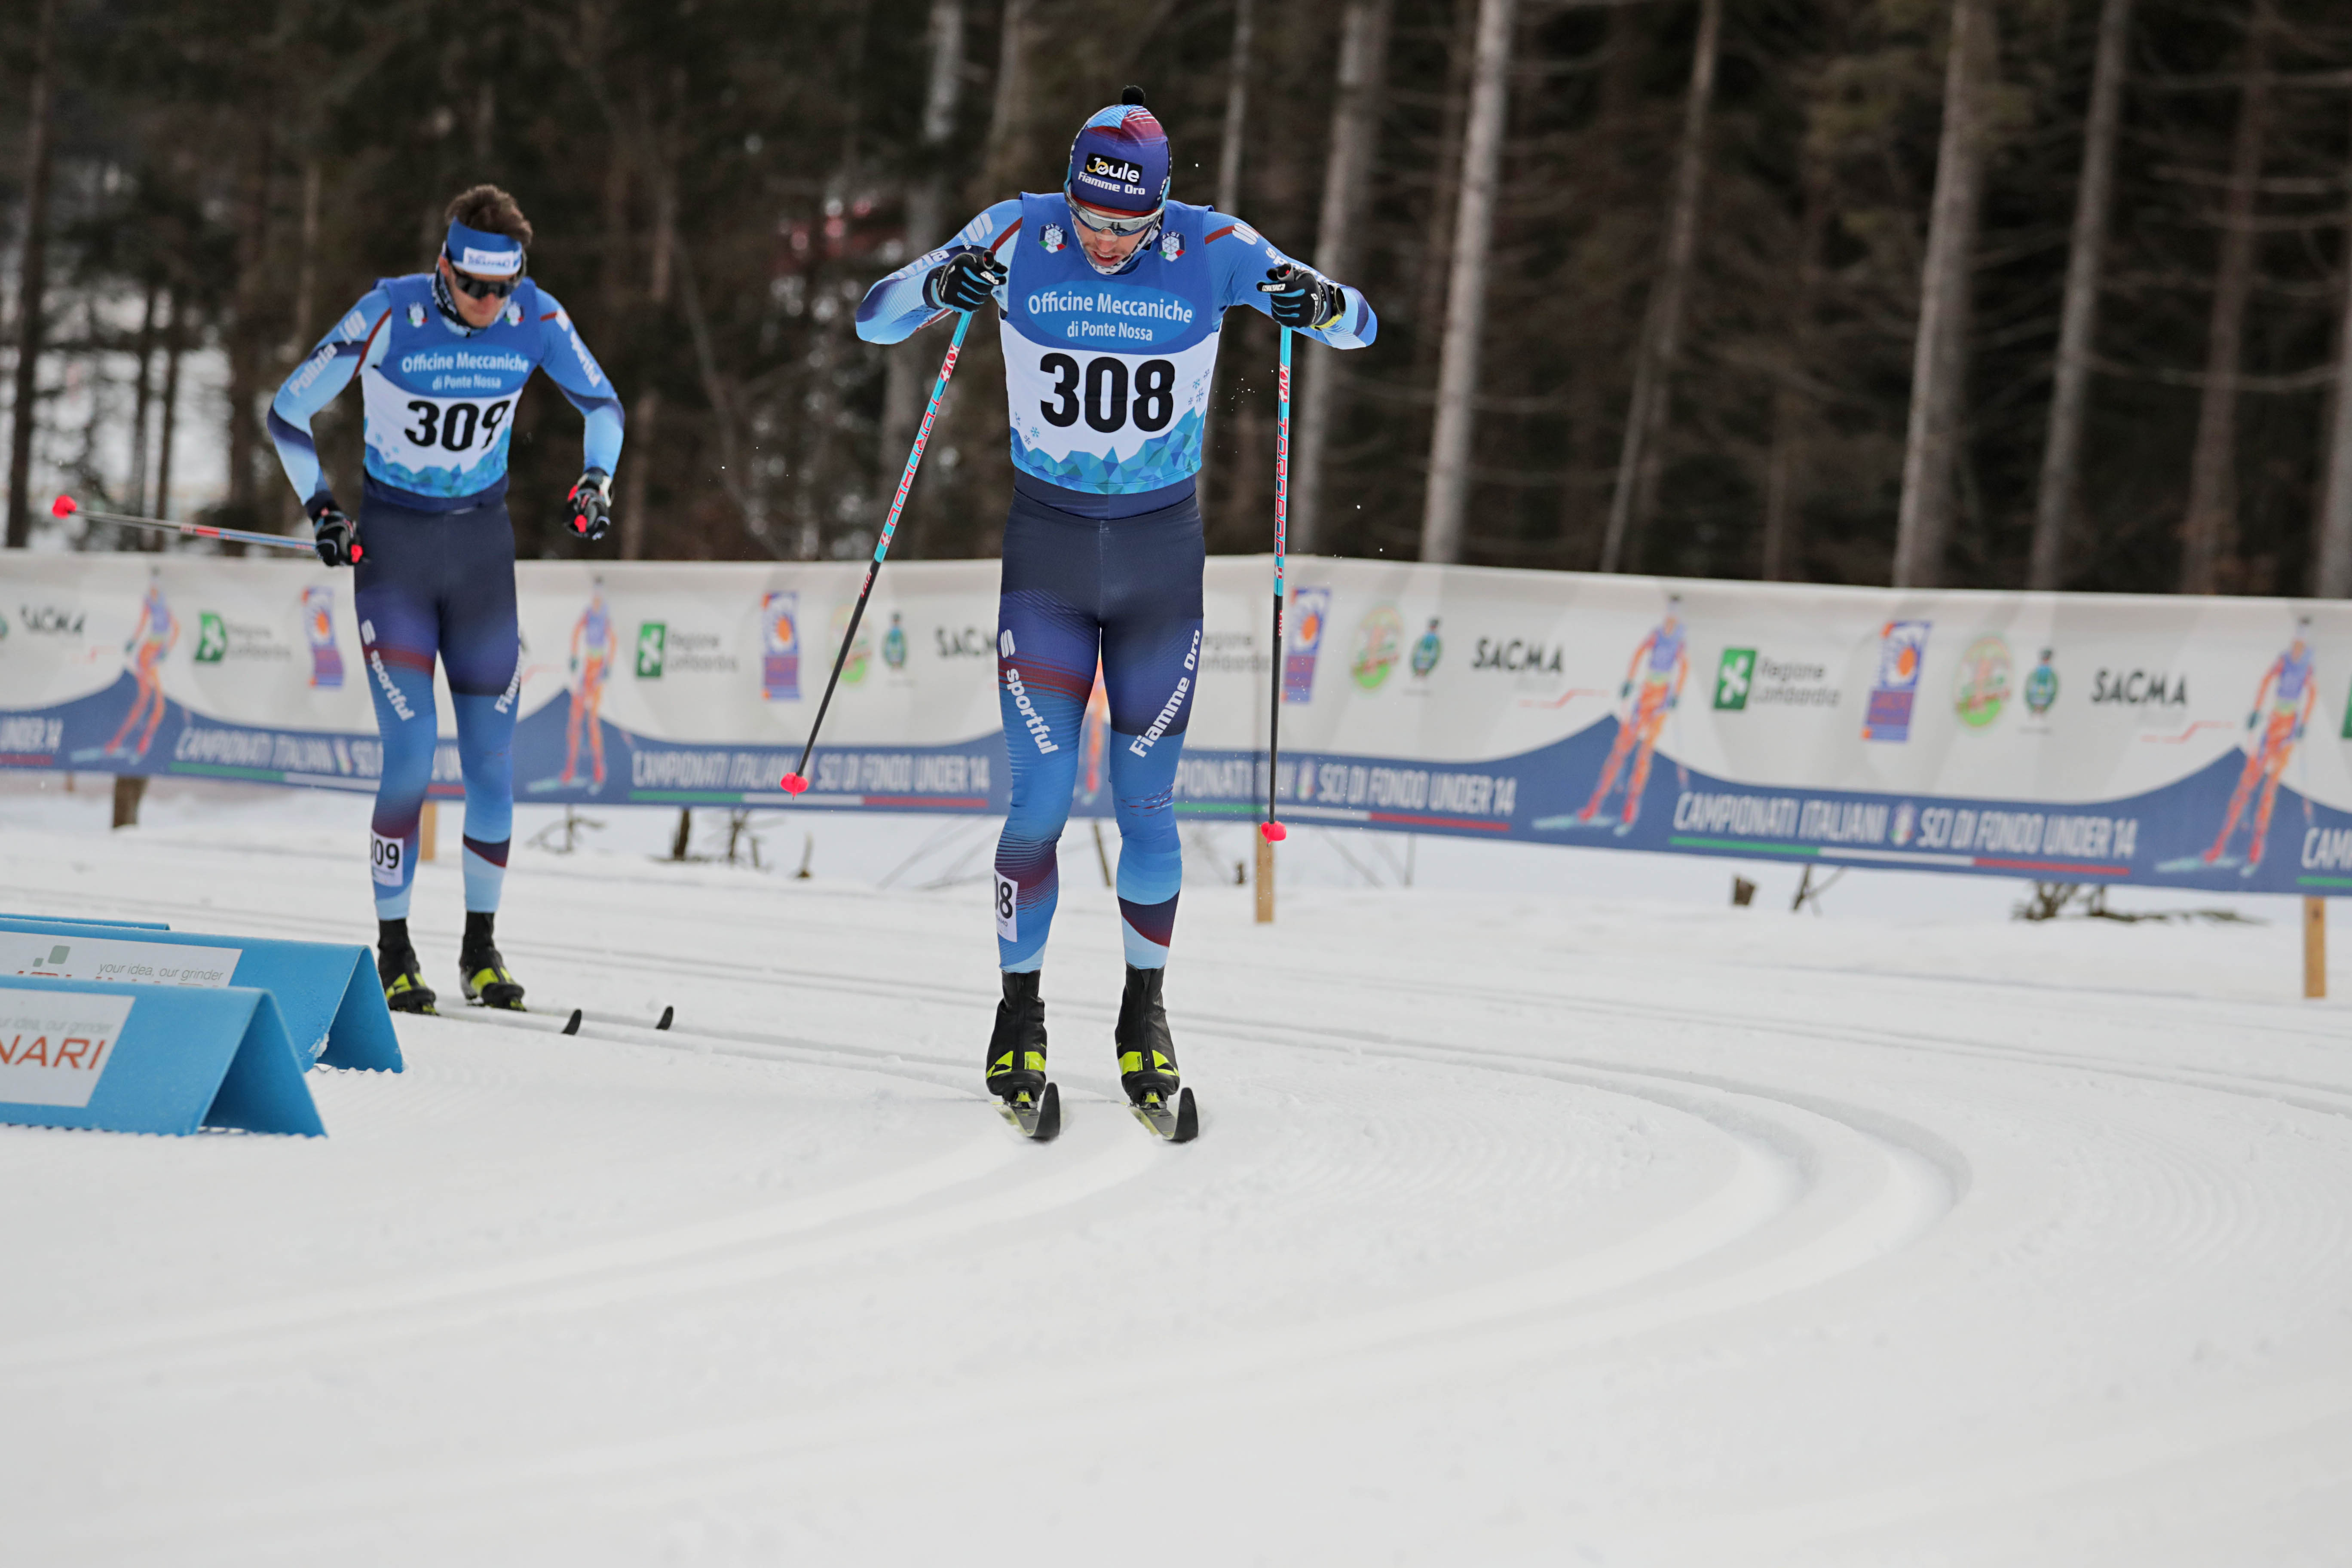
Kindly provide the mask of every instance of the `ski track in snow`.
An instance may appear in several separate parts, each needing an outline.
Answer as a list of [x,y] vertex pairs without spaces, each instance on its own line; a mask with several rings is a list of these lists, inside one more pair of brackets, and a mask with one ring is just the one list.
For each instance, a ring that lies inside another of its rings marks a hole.
[[[135,1139],[0,1128],[0,1243],[12,1261],[0,1354],[0,1486],[12,1560],[45,1563],[783,1562],[2163,1563],[2352,1562],[2352,1090],[2344,1007],[2285,1002],[2294,931],[1860,923],[1563,899],[1308,893],[1255,929],[1243,889],[1190,887],[1169,1000],[1204,1135],[1181,1150],[1151,1142],[1120,1109],[1108,1041],[1118,988],[1115,915],[1083,854],[1069,856],[1045,991],[1067,1130],[1049,1147],[1015,1140],[977,1091],[994,958],[976,901],[601,857],[523,854],[500,941],[536,1000],[635,1017],[677,1005],[672,1032],[595,1023],[577,1038],[468,1019],[401,1019],[407,1074],[314,1074],[330,1139]],[[236,825],[110,837],[8,828],[0,907],[166,920],[177,928],[367,941],[363,873],[345,837]],[[455,953],[457,873],[425,866],[415,920],[431,981]]]

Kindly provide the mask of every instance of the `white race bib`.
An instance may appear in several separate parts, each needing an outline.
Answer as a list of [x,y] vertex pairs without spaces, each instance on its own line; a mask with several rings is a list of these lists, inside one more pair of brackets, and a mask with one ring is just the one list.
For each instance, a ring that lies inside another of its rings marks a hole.
[[379,885],[397,888],[401,885],[405,849],[404,840],[388,837],[371,832],[371,865],[373,880]]
[[1197,449],[1213,388],[1218,338],[1214,332],[1187,348],[1161,353],[1132,352],[1080,342],[1041,342],[1007,324],[1003,331],[1011,423],[1022,446],[1057,468],[1076,460],[1113,486],[1149,489],[1171,482],[1197,468]]
[[506,438],[518,394],[466,397],[442,396],[403,389],[372,369],[362,375],[367,444],[397,478],[404,472],[414,479],[434,475],[440,483],[408,485],[425,493],[465,494],[469,490],[451,488],[451,482],[477,468]]

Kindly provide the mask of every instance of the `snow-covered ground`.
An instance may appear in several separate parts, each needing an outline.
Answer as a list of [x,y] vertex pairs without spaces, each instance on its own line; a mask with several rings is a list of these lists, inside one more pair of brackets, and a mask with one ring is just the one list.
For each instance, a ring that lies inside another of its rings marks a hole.
[[[329,1139],[149,1139],[0,1128],[0,1557],[11,1563],[929,1563],[2318,1564],[2352,1563],[2352,1011],[2298,999],[2300,931],[2284,900],[2241,905],[2267,923],[2012,922],[2017,884],[1850,877],[1819,916],[1786,912],[1792,873],[1768,867],[1758,908],[1728,908],[1726,864],[1422,840],[1405,889],[1400,843],[1302,835],[1271,928],[1228,879],[1239,834],[1200,845],[1167,991],[1205,1131],[1188,1148],[1154,1143],[1118,1109],[1108,1038],[1118,984],[1116,916],[1083,824],[1065,840],[1063,910],[1045,975],[1067,1130],[1048,1147],[1013,1139],[980,1097],[976,1068],[994,991],[979,823],[766,818],[761,868],[660,862],[673,818],[615,812],[571,855],[524,848],[510,877],[502,945],[536,997],[631,1012],[675,1003],[678,1031],[641,1044],[404,1019],[405,1075],[314,1074]],[[0,788],[0,907],[165,920],[181,928],[368,940],[362,800],[158,785],[141,828],[109,835],[102,781]],[[453,968],[457,870],[425,867],[415,921],[436,983]]]

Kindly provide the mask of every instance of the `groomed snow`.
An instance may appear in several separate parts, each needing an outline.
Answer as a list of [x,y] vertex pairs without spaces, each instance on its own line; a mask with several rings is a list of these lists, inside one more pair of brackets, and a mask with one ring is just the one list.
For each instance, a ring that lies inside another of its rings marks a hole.
[[[0,1559],[28,1563],[907,1563],[2312,1564],[2352,1562],[2352,1044],[2346,1005],[2300,1001],[2298,912],[2284,900],[2242,904],[2267,924],[2011,922],[2018,884],[1849,877],[1819,916],[1786,912],[1792,873],[1768,867],[1761,908],[1727,908],[1726,863],[1422,841],[1413,888],[1364,886],[1339,852],[1393,885],[1400,844],[1302,835],[1276,925],[1253,924],[1249,891],[1212,879],[1246,843],[1232,831],[1196,855],[1167,993],[1202,1138],[1159,1146],[1119,1109],[1108,1037],[1119,983],[1116,916],[1084,824],[1065,839],[1062,912],[1045,973],[1066,1131],[1041,1148],[1004,1130],[976,1083],[994,987],[979,824],[766,818],[765,869],[658,862],[669,819],[607,812],[573,855],[523,848],[509,879],[502,946],[536,998],[635,1014],[675,1003],[677,1031],[627,1043],[448,1020],[403,1020],[405,1075],[313,1074],[329,1139],[154,1139],[0,1128]],[[79,794],[0,792],[0,908],[164,920],[182,929],[369,941],[362,799],[158,786],[141,827],[113,835],[88,776]],[[424,868],[416,919],[433,983],[454,978],[457,869]]]

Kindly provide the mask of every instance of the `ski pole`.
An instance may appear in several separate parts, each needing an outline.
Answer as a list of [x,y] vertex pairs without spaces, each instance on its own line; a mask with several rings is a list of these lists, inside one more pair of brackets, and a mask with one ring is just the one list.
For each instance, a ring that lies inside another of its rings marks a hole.
[[901,514],[972,315],[968,311],[961,313],[849,621],[808,737],[795,767],[779,782],[788,795],[797,795],[809,789],[805,770],[874,585]]
[[[120,514],[81,508],[70,496],[59,494],[52,503],[52,515],[61,519],[76,513],[100,521],[299,552],[307,554],[315,553],[316,544],[298,538],[200,524]],[[353,561],[360,559],[361,551],[355,544],[351,552]]]
[[1266,818],[1259,831],[1268,845],[1286,838],[1286,829],[1278,820],[1276,807],[1279,718],[1283,693],[1283,652],[1286,522],[1286,491],[1291,382],[1292,329],[1286,327],[1280,332],[1277,437],[1276,452],[1275,570],[1272,608],[1272,666],[1270,700],[1268,801]]

